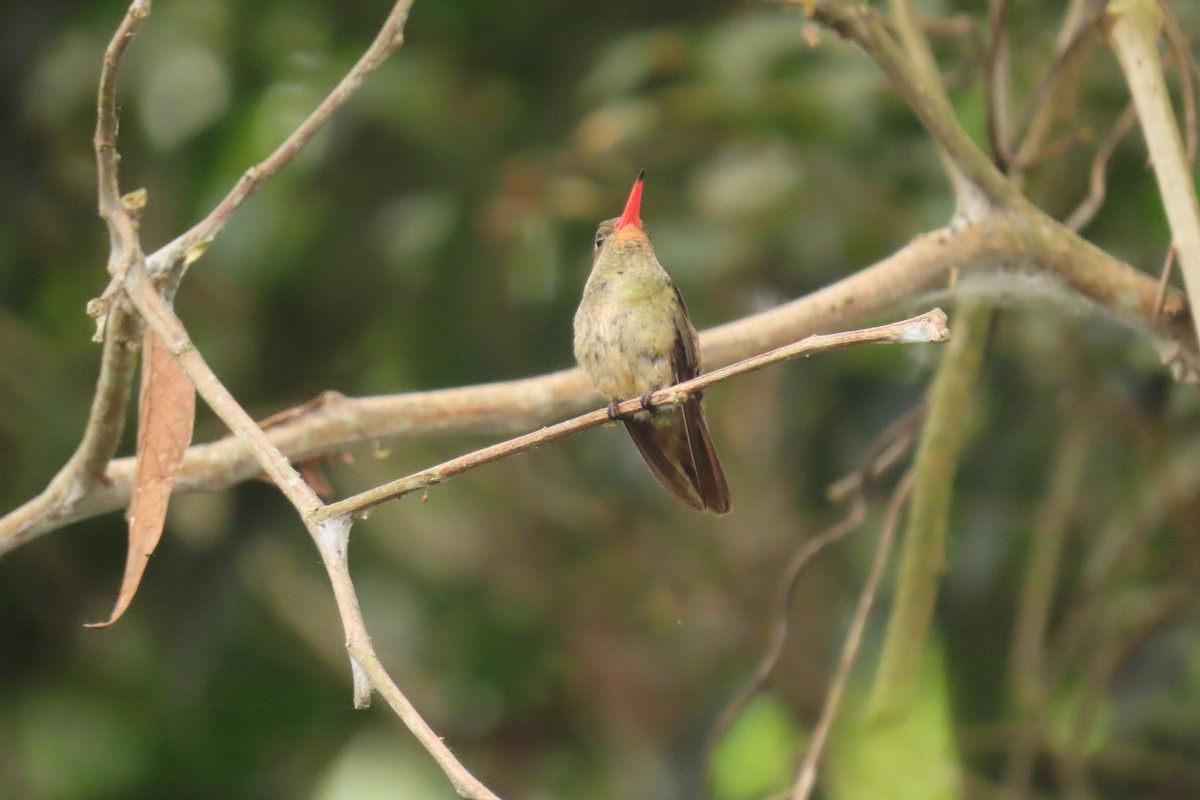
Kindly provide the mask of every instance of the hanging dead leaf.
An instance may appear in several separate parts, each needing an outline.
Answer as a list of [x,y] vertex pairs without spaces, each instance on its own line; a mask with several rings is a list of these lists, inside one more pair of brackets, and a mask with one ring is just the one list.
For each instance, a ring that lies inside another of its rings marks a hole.
[[325,459],[316,458],[296,463],[296,467],[307,484],[322,499],[328,501],[334,496],[334,490],[328,478],[322,469],[322,463]]
[[161,537],[172,488],[192,437],[195,407],[195,388],[161,339],[149,329],[145,331],[138,420],[137,449],[133,493],[127,514],[129,541],[125,571],[119,595],[110,619],[86,627],[103,627],[113,624],[125,612],[137,591],[147,563]]

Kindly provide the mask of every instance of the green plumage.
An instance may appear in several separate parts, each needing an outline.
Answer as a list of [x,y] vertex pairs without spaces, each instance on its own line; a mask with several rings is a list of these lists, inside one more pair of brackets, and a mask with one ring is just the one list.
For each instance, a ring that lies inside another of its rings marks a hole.
[[[639,218],[635,224],[621,224],[624,218],[602,222],[597,232],[594,264],[574,319],[574,350],[577,359],[598,390],[613,401],[644,397],[656,390],[693,378],[700,372],[697,338],[680,294],[657,259]],[[705,423],[700,398],[697,394],[677,407],[640,411],[622,420],[649,469],[666,489],[695,508],[720,515],[730,510],[728,486]]]

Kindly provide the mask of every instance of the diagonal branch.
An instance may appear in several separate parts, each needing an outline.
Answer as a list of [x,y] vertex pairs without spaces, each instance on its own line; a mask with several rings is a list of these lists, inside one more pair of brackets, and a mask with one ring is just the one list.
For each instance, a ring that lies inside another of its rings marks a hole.
[[[1055,119],[1069,115],[1068,89],[1070,81],[1078,75],[1079,69],[1090,54],[1105,0],[1072,0],[1068,7],[1057,38],[1054,59],[1042,75],[1025,104],[1025,111],[1013,137],[1012,173],[1021,173],[1040,158],[1043,143]],[[1066,102],[1056,102],[1062,97]]]
[[[1200,206],[1171,103],[1158,50],[1158,42],[1163,23],[1162,11],[1156,0],[1112,0],[1107,9],[1110,39],[1126,77],[1146,141],[1161,196],[1190,301],[1195,324],[1200,324]],[[1185,71],[1189,66],[1181,63],[1178,68]]]
[[915,434],[913,429],[919,427],[924,417],[924,403],[885,430],[869,448],[858,470],[830,487],[828,493],[834,501],[850,500],[850,509],[842,519],[819,534],[800,543],[783,569],[776,597],[774,619],[768,641],[750,678],[725,704],[709,732],[703,752],[700,774],[702,786],[708,787],[713,753],[729,727],[756,695],[764,689],[779,663],[787,640],[795,595],[807,566],[826,549],[857,530],[865,520],[874,484],[906,454]]
[[179,319],[151,284],[143,269],[136,265],[126,274],[125,285],[128,298],[149,327],[161,338],[212,410],[247,447],[264,470],[306,521],[322,506],[322,502],[285,457],[277,450],[263,431],[218,379],[195,347]]
[[1107,173],[1108,163],[1120,142],[1137,121],[1134,107],[1131,102],[1123,111],[1099,143],[1089,170],[1089,188],[1085,197],[1064,221],[1064,225],[1074,231],[1081,231],[1093,220],[1103,204],[1107,193]]
[[231,216],[248,197],[293,160],[324,126],[332,115],[353,95],[367,75],[373,71],[404,43],[403,32],[413,0],[397,0],[373,41],[353,67],[307,118],[263,161],[249,168],[230,191],[203,220],[153,254],[149,260],[149,272],[155,276],[171,272],[171,283],[177,283],[186,267],[200,257]]
[[911,492],[913,475],[911,471],[901,479],[888,505],[874,556],[840,655],[838,664],[829,688],[819,721],[814,729],[791,794],[791,800],[808,800],[815,785],[818,764],[841,703],[841,699],[853,667],[870,612],[887,564],[897,529]]
[[924,126],[968,180],[976,186],[990,205],[998,207],[1024,208],[1030,205],[1017,188],[1002,174],[961,125],[943,92],[930,90],[921,70],[893,38],[879,12],[867,5],[853,0],[783,0],[790,3],[805,6],[816,19],[859,47],[868,55],[892,82],[895,89],[908,104]]
[[351,661],[356,708],[367,707],[372,689],[380,691],[407,727],[432,756],[462,796],[478,800],[499,800],[493,792],[472,776],[414,708],[388,674],[373,649],[349,571],[347,552],[351,522],[348,517],[317,519],[325,505],[216,376],[193,345],[182,323],[151,284],[140,264],[132,266],[123,282],[130,301],[171,351],[204,400],[250,450],[258,462],[294,506],[316,544],[333,587]]
[[[704,374],[696,378],[654,392],[648,400],[653,406],[674,405],[718,382],[794,358],[851,346],[874,343],[913,343],[946,341],[949,337],[944,311],[936,309],[917,317],[868,329],[808,337],[803,340]],[[476,451],[328,505],[317,512],[318,519],[354,515],[382,503],[439,483],[473,468],[534,448],[610,421],[608,410],[598,410]],[[616,408],[621,414],[631,414],[643,408],[642,399],[636,398],[619,403]]]
[[994,160],[1002,170],[1007,171],[1012,160],[1010,112],[1011,107],[1010,86],[1011,79],[1008,40],[1007,12],[1011,4],[1010,0],[989,0],[989,38],[987,60],[984,76],[986,103],[986,121],[988,138]]

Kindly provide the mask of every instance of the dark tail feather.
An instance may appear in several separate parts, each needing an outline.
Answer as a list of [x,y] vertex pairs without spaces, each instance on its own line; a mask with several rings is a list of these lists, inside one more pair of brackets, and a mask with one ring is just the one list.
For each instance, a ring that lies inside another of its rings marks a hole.
[[708,432],[699,400],[692,398],[684,403],[679,410],[660,410],[651,418],[644,420],[626,419],[625,426],[648,467],[660,484],[672,494],[694,508],[719,515],[728,513],[731,507],[730,496],[725,476]]
[[693,459],[694,469],[701,495],[704,499],[705,510],[717,515],[722,515],[731,511],[731,500],[726,477],[709,433],[700,400],[694,397],[683,404],[683,412]]

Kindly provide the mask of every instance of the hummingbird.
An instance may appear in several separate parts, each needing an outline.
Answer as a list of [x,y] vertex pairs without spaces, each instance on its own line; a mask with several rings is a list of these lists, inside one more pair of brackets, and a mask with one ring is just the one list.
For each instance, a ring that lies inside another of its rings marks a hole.
[[[649,398],[655,391],[696,377],[702,371],[697,336],[680,293],[657,259],[640,215],[644,170],[636,179],[621,216],[600,223],[595,236],[593,265],[574,319],[574,355],[598,391],[610,400],[609,417],[623,423],[651,473],[666,490],[693,508],[719,515],[729,512],[731,504],[726,478],[707,428],[700,393],[693,394],[677,406],[651,407]],[[643,408],[623,417],[617,411],[617,403],[640,396]]]

